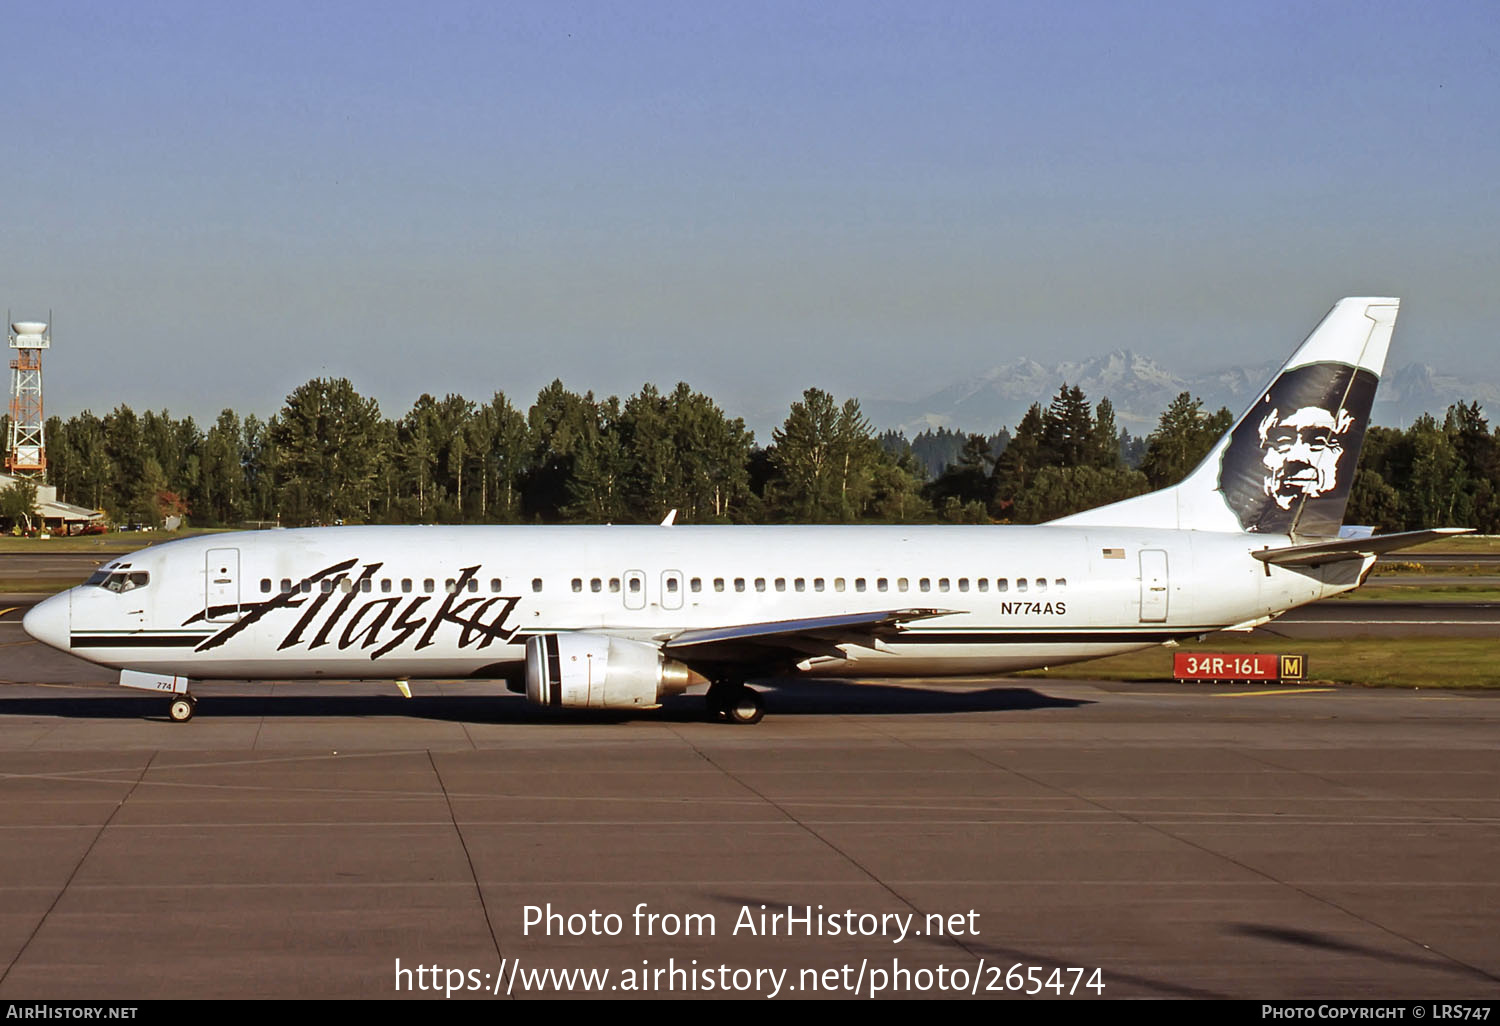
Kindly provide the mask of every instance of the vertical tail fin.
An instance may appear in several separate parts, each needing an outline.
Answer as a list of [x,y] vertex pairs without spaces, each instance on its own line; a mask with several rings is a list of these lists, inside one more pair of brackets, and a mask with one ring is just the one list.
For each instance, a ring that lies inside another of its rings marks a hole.
[[1346,298],[1337,303],[1191,474],[1179,485],[1058,520],[1058,524],[1172,527],[1180,529],[1239,531],[1308,537],[1336,537],[1347,504],[1351,483],[1399,307],[1398,298]]

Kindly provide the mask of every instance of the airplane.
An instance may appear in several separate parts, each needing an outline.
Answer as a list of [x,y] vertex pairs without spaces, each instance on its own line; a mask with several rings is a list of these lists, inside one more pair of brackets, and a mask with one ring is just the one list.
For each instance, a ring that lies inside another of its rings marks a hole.
[[197,707],[191,680],[281,679],[387,680],[410,696],[410,679],[493,679],[535,703],[558,709],[650,709],[704,681],[709,715],[732,723],[755,724],[765,712],[751,679],[798,674],[869,678],[999,674],[1095,658],[1268,622],[1286,610],[1356,588],[1382,553],[1462,531],[1452,528],[1347,538],[1339,530],[1400,300],[1367,296],[1338,302],[1195,469],[1178,485],[1035,526],[722,526],[656,525],[584,526],[346,526],[217,534],[174,541],[109,561],[81,585],[45,600],[24,616],[24,630],[46,645],[120,671],[119,684],[171,694],[170,719],[188,721]]

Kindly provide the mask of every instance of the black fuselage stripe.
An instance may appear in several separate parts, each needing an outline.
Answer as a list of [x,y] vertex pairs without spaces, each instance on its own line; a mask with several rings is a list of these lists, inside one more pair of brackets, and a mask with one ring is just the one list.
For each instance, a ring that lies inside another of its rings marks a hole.
[[[1105,630],[1097,631],[1075,631],[1055,630],[1033,631],[958,632],[906,631],[886,640],[889,645],[988,645],[1155,644],[1211,632],[1220,628],[1209,627],[1148,631]],[[212,635],[171,635],[161,636],[129,634],[125,635],[72,635],[72,648],[136,648],[149,647],[178,648],[193,647]],[[561,705],[561,668],[558,642],[555,633],[544,635],[550,691],[550,704]],[[756,642],[756,638],[745,638],[746,642]]]
[[212,635],[178,635],[158,636],[132,634],[128,635],[72,635],[70,647],[77,648],[191,647],[195,646]]
[[1063,631],[1059,630],[978,632],[966,633],[904,632],[884,640],[891,645],[983,645],[1157,643],[1189,637],[1219,629],[1220,628],[1182,628],[1170,630],[1138,631],[1105,630],[1097,631]]

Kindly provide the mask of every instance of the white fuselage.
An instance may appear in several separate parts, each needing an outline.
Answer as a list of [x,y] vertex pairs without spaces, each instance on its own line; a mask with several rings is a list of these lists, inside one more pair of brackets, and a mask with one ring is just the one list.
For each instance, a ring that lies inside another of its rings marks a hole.
[[1367,562],[1347,561],[1315,569],[1266,566],[1248,553],[1287,542],[1287,537],[1126,527],[970,527],[464,526],[460,527],[345,527],[207,535],[150,548],[107,564],[100,572],[145,574],[144,584],[77,587],[38,606],[26,625],[44,641],[106,666],[203,679],[385,679],[513,676],[524,661],[528,635],[582,631],[657,643],[689,630],[883,610],[938,609],[953,612],[921,620],[887,640],[839,644],[837,652],[811,653],[793,668],[824,675],[889,676],[1000,673],[1124,652],[1265,618],[1357,585]]

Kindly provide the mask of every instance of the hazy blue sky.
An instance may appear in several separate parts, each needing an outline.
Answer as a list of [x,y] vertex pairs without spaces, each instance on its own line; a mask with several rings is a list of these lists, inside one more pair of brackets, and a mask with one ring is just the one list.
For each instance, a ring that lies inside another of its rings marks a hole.
[[499,388],[524,407],[555,376],[577,390],[627,394],[645,382],[688,381],[741,414],[780,410],[810,384],[844,395],[906,398],[1016,357],[1083,358],[1125,345],[1194,370],[1284,356],[1338,296],[1393,293],[1405,299],[1392,364],[1418,360],[1495,379],[1500,298],[1500,10],[1491,2],[1359,3],[752,3],[75,3],[5,4],[0,298],[19,318],[54,311],[56,334],[45,372],[49,413],[128,404],[210,417],[221,407],[272,414],[292,388],[315,375],[346,376],[398,417],[422,391],[486,399]]

